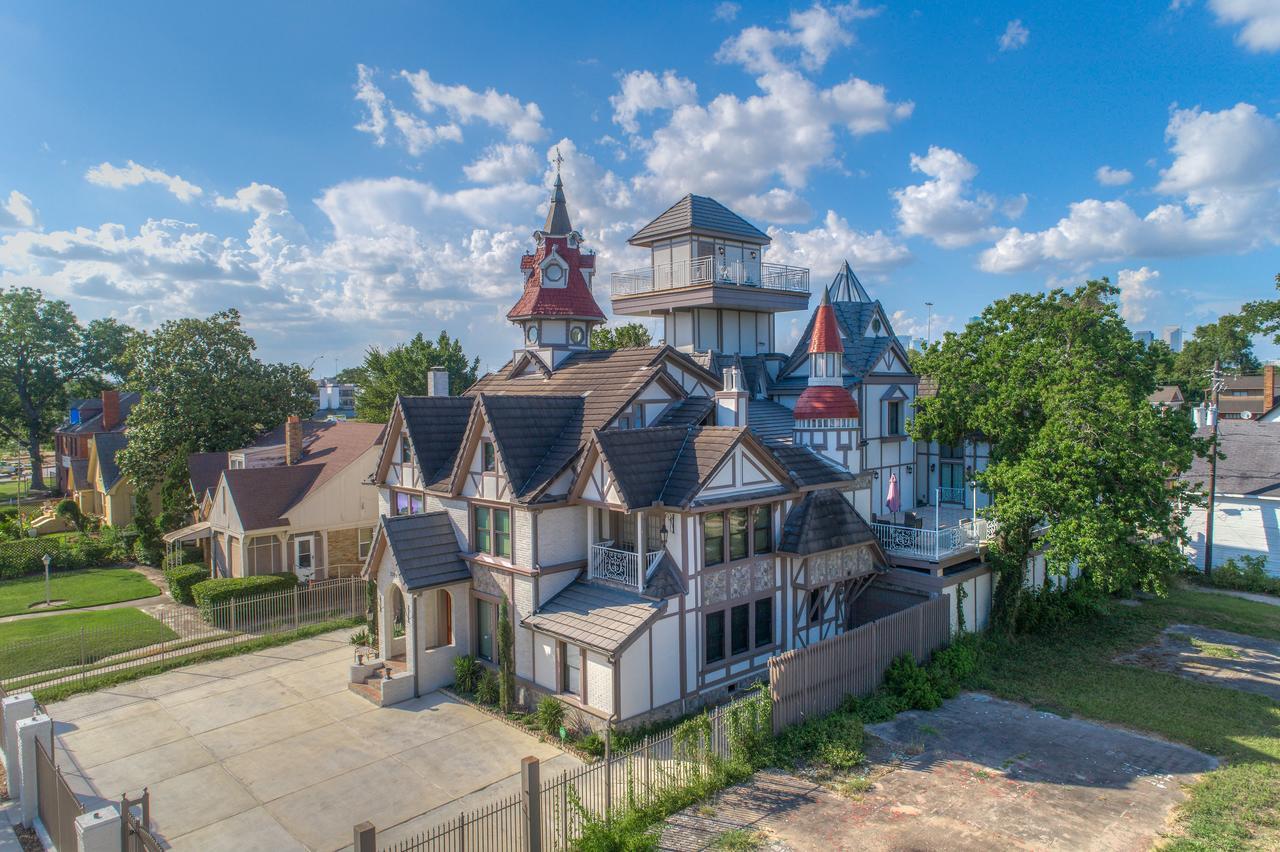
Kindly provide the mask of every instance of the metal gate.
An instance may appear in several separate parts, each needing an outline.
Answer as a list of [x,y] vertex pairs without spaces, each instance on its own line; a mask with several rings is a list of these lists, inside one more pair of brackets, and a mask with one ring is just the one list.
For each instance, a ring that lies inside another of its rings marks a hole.
[[[120,805],[121,821],[121,844],[122,852],[162,852],[162,847],[150,830],[149,793],[145,787],[140,797],[133,799],[122,797]],[[134,808],[140,809],[140,815],[135,816]]]
[[37,806],[39,817],[58,850],[75,850],[78,846],[75,823],[76,818],[84,813],[84,809],[56,766],[45,744],[41,739],[36,739]]

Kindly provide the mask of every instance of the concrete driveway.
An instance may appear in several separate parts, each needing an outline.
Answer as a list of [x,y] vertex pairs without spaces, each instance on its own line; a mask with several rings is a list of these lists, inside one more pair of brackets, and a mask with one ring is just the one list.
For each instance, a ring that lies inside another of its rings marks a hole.
[[577,764],[573,758],[509,726],[437,693],[393,707],[377,708],[346,689],[347,668],[352,658],[346,630],[251,654],[191,666],[50,705],[59,739],[59,760],[77,793],[92,808],[149,787],[153,822],[159,834],[175,850],[334,850],[350,846],[353,824],[370,819],[379,830],[380,841],[398,839],[462,810],[518,790],[520,758],[535,754],[551,774]]

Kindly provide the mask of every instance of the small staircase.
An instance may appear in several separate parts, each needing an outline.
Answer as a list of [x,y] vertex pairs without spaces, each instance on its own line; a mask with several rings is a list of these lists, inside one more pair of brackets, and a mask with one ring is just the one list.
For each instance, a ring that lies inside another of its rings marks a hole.
[[384,693],[384,683],[391,678],[407,671],[407,660],[402,656],[397,656],[384,661],[374,661],[378,664],[369,675],[358,681],[349,682],[348,686],[351,691],[371,702],[376,706],[384,706],[387,702]]

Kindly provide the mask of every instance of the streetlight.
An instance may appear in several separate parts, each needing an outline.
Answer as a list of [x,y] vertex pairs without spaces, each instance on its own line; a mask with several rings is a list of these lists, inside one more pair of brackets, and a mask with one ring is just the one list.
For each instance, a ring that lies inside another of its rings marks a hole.
[[51,555],[47,553],[41,558],[45,569],[46,591],[46,608],[51,608],[50,578],[50,567],[52,559]]
[[925,303],[927,310],[927,333],[926,338],[927,344],[931,344],[931,321],[933,304],[930,300]]

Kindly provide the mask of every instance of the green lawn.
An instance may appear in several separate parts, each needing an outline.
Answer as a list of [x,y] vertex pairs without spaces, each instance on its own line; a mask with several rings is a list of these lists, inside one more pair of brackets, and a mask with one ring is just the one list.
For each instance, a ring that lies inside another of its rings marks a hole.
[[1165,626],[1176,623],[1200,625],[1271,639],[1280,639],[1280,607],[1201,592],[1177,590],[1166,599],[1144,602],[1136,609],[1113,604],[1105,616],[1058,631],[1054,635],[989,640],[972,686],[1049,711],[1117,723],[1181,742],[1222,759],[1224,765],[1193,787],[1179,817],[1182,836],[1174,839],[1170,849],[1280,849],[1280,706],[1266,697],[1184,679],[1174,675],[1111,662],[1116,655],[1150,643]]
[[48,616],[43,618],[21,620],[0,624],[0,678],[5,679],[80,663],[83,655],[85,662],[91,662],[118,653],[177,638],[177,634],[157,620],[136,609],[116,609]]
[[[59,609],[70,609],[146,598],[159,595],[161,591],[140,573],[127,568],[103,568],[54,573],[50,583],[50,597],[54,600],[64,600],[68,603],[55,607]],[[43,575],[0,582],[0,616],[31,612],[30,605],[45,600],[45,583]]]

